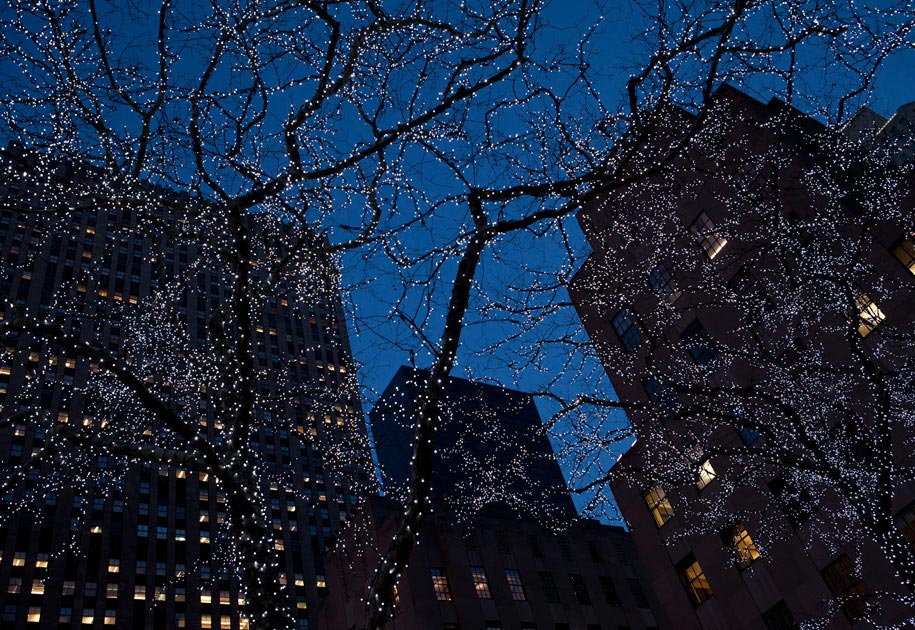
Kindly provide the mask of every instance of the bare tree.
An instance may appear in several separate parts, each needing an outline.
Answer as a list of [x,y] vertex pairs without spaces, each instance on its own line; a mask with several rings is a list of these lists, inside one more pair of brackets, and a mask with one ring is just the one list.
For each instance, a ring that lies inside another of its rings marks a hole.
[[[387,341],[428,361],[432,372],[416,422],[413,478],[403,518],[366,595],[367,627],[382,628],[392,611],[394,586],[408,561],[427,503],[441,388],[459,358],[465,324],[500,326],[508,341],[487,355],[517,351],[533,334],[536,357],[551,347],[584,348],[581,333],[544,334],[544,323],[569,308],[563,290],[577,252],[568,226],[576,209],[612,192],[663,174],[705,125],[713,91],[724,80],[778,79],[794,95],[796,77],[814,53],[847,68],[848,93],[866,93],[879,63],[909,37],[902,7],[858,14],[856,5],[754,2],[662,3],[645,11],[640,64],[619,100],[602,92],[593,30],[559,53],[544,16],[549,8],[534,0],[485,4],[276,1],[182,5],[166,0],[152,12],[138,3],[8,2],[2,13],[4,135],[26,148],[7,151],[8,177],[27,179],[35,205],[13,207],[65,222],[73,206],[129,209],[129,233],[158,244],[162,235],[193,253],[186,273],[161,268],[157,289],[125,308],[124,351],[118,354],[68,333],[74,313],[17,311],[14,295],[2,329],[25,346],[42,340],[58,345],[94,368],[83,395],[119,422],[93,428],[63,426],[42,414],[42,406],[5,406],[17,420],[44,426],[53,439],[10,480],[21,480],[31,470],[58,471],[73,463],[72,453],[108,454],[126,460],[186,467],[215,477],[227,495],[226,524],[237,543],[226,562],[238,566],[254,625],[290,628],[294,619],[274,561],[269,516],[269,476],[248,444],[255,428],[284,423],[258,392],[256,330],[262,307],[292,290],[311,299],[330,301],[339,289],[332,262],[341,264],[358,334],[371,334],[372,320],[359,318],[366,296],[379,295],[390,304],[387,314],[402,324]],[[206,321],[207,339],[194,348],[180,309],[181,298],[202,270],[217,271],[227,284],[225,299]],[[588,424],[590,432],[569,444],[583,464],[594,448],[603,453],[629,433]],[[615,406],[587,391],[578,396],[544,390],[566,410]],[[531,242],[550,243],[551,258],[569,257],[558,270],[518,255]],[[198,429],[199,403],[216,404],[212,419],[225,428],[224,444]],[[683,133],[657,140],[673,107],[690,111]],[[330,449],[341,466],[365,445],[344,442]],[[60,168],[91,169],[76,187]],[[521,372],[540,367],[536,358],[508,361]],[[75,276],[53,303],[63,304],[80,283]],[[507,269],[492,280],[480,278],[481,265]],[[570,360],[564,373],[574,382],[575,361]],[[307,393],[290,388],[288,403]],[[163,267],[167,252],[151,261]]]
[[[766,106],[732,90],[721,90],[706,127],[664,175],[596,202],[583,217],[599,250],[578,277],[576,290],[586,324],[598,340],[600,353],[637,428],[639,446],[604,476],[636,489],[657,486],[666,496],[658,527],[675,515],[675,525],[663,531],[670,545],[703,534],[718,538],[739,523],[753,523],[753,549],[739,548],[737,562],[750,563],[779,542],[798,535],[808,553],[834,555],[851,548],[858,572],[877,574],[887,565],[903,588],[838,595],[819,621],[826,622],[844,605],[854,619],[869,614],[886,622],[911,616],[915,550],[895,518],[911,497],[913,325],[912,200],[912,166],[889,161],[901,148],[894,140],[872,151],[776,100]],[[726,535],[722,545],[729,562],[734,562],[733,540]],[[695,492],[715,480],[719,482],[709,492]],[[867,548],[874,542],[880,551],[876,557]]]

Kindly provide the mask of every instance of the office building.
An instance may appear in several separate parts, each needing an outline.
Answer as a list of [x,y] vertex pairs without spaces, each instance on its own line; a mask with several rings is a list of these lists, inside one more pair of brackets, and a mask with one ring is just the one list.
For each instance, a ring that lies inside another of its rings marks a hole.
[[[532,396],[518,391],[452,377],[446,386],[440,404],[440,421],[436,430],[436,454],[432,488],[433,498],[445,499],[454,506],[473,510],[498,502],[543,521],[570,521],[578,516],[568,492],[565,481]],[[396,373],[369,414],[385,491],[394,494],[405,491],[410,481],[416,399],[430,373],[403,365]]]
[[[867,138],[887,132],[889,123],[865,112],[842,135],[778,100],[762,103],[725,84],[716,91],[705,123],[680,156],[658,174],[596,200],[581,210],[578,219],[593,251],[571,283],[570,294],[621,401],[625,401],[637,440],[613,467],[612,489],[660,606],[679,628],[783,630],[807,621],[821,628],[869,627],[868,622],[894,627],[910,622],[914,611],[901,600],[912,595],[896,572],[912,557],[915,487],[903,477],[883,476],[883,469],[906,470],[912,465],[911,373],[915,352],[910,341],[915,309],[915,259],[912,178],[902,154],[869,153]],[[667,113],[665,136],[644,151],[647,156],[677,142],[677,133],[693,133],[693,116],[680,110]]]
[[[67,431],[86,440],[115,439],[152,444],[166,454],[182,446],[130,395],[93,362],[45,339],[7,333],[0,366],[4,426],[0,426],[0,454],[6,478],[38,453],[47,453],[3,499],[5,513],[0,521],[0,624],[4,628],[246,628],[249,623],[228,543],[226,494],[205,470],[134,462],[104,448],[76,449],[69,441],[51,440]],[[96,203],[91,192],[105,187],[103,173],[65,160],[47,161],[11,146],[0,181],[0,252],[3,258],[0,291],[9,301],[2,318],[9,323],[20,314],[54,323],[75,338],[131,366],[161,401],[190,420],[216,449],[227,448],[224,405],[231,403],[231,384],[219,380],[210,323],[221,305],[232,299],[231,264],[211,236],[226,228],[214,208],[192,211],[191,200],[149,186],[131,195],[111,185],[105,190],[126,200],[121,206]],[[344,318],[332,268],[324,266],[293,287],[284,281],[255,300],[251,334],[258,385],[251,429],[242,436],[251,466],[260,467],[281,575],[296,611],[298,628],[314,627],[314,611],[324,586],[323,554],[338,525],[366,488],[374,484]],[[284,240],[268,233],[277,226],[253,215],[245,218],[261,246],[255,256],[281,256]],[[49,181],[64,192],[51,201],[40,194]],[[323,279],[323,288],[307,287],[310,276]],[[160,205],[136,200],[158,198]],[[29,174],[34,167],[45,182]]]

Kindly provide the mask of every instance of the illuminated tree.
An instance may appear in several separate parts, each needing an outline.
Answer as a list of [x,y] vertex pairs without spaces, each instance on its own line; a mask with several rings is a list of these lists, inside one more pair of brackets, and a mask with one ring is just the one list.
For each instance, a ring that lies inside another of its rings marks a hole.
[[[660,528],[673,514],[677,523],[661,533],[670,544],[703,534],[719,537],[739,523],[754,524],[738,562],[750,563],[778,542],[798,538],[813,557],[834,556],[851,546],[857,572],[882,571],[881,561],[891,566],[903,590],[883,592],[863,586],[857,596],[838,595],[819,622],[824,623],[844,605],[853,619],[891,605],[911,607],[915,557],[908,526],[896,517],[912,497],[912,371],[915,366],[913,306],[915,302],[911,226],[915,223],[911,166],[890,161],[902,146],[892,141],[872,151],[776,100],[766,105],[723,88],[703,130],[691,139],[689,148],[660,176],[594,202],[583,217],[598,251],[576,281],[576,296],[587,327],[600,338],[598,352],[620,386],[618,405],[630,411],[639,437],[637,456],[625,458],[601,479],[615,478],[633,488],[660,487],[664,493],[644,497]],[[732,562],[734,537],[726,533],[723,544]],[[867,547],[876,543],[882,559]]]
[[[4,136],[25,148],[8,150],[5,159],[36,195],[34,210],[64,221],[74,204],[130,209],[138,237],[157,237],[161,231],[195,251],[201,267],[216,265],[231,287],[228,298],[206,323],[209,341],[197,349],[189,346],[176,300],[195,278],[163,273],[157,291],[130,313],[133,323],[120,356],[70,338],[53,311],[39,318],[11,309],[3,330],[13,339],[54,341],[97,369],[84,395],[123,420],[89,431],[43,419],[40,408],[12,410],[18,420],[45,423],[54,439],[30,467],[46,461],[61,469],[71,453],[107,453],[122,459],[187,467],[214,476],[229,497],[226,516],[254,623],[260,627],[288,627],[292,618],[272,556],[265,478],[246,444],[253,426],[273,421],[259,413],[254,335],[258,310],[290,289],[317,300],[342,290],[353,307],[356,334],[372,335],[378,311],[364,315],[374,297],[387,302],[380,338],[432,366],[416,422],[413,478],[403,518],[367,594],[367,626],[382,627],[391,613],[394,585],[407,563],[427,502],[441,387],[461,355],[464,324],[495,326],[504,340],[483,354],[526,376],[559,346],[585,352],[581,332],[542,332],[568,309],[562,288],[578,258],[568,227],[576,209],[621,188],[663,174],[704,125],[712,92],[723,81],[777,80],[793,95],[795,76],[824,60],[842,65],[845,94],[867,92],[876,66],[907,38],[904,11],[891,9],[858,14],[854,5],[746,1],[662,5],[639,13],[645,25],[638,64],[619,99],[601,85],[600,27],[570,42],[548,28],[548,7],[534,0],[491,3],[409,3],[277,1],[180,5],[166,0],[152,12],[138,4],[87,2],[11,2],[2,10]],[[595,446],[608,451],[629,433],[586,422],[556,435],[582,463]],[[203,437],[194,422],[203,385],[230,437],[222,447]],[[566,410],[614,406],[589,391],[577,397],[546,384],[542,393]],[[657,135],[677,106],[691,113],[682,134],[667,138]],[[58,172],[62,163],[92,170],[77,188]],[[576,382],[576,354],[565,351],[564,382]],[[342,444],[335,457],[342,464],[361,446]],[[550,251],[544,265],[525,255],[533,251]],[[343,268],[343,286],[339,288],[333,262]],[[483,278],[481,266],[501,270]]]

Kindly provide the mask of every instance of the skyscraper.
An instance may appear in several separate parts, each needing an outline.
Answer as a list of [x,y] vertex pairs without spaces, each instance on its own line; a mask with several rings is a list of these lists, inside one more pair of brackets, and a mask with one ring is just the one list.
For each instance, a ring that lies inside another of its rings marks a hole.
[[[875,157],[845,136],[776,99],[764,104],[726,85],[716,90],[701,129],[687,112],[672,112],[659,146],[685,138],[686,151],[656,175],[608,195],[583,208],[578,218],[593,250],[569,291],[621,401],[625,401],[638,440],[614,466],[612,488],[663,609],[683,628],[789,629],[806,620],[831,628],[853,628],[867,617],[890,626],[911,619],[913,609],[901,601],[911,587],[915,490],[909,477],[884,472],[912,467],[911,376],[915,353],[911,340],[915,300],[911,171],[894,165],[902,154]],[[859,118],[861,139],[885,124],[864,112]]]
[[[226,304],[238,297],[231,252],[222,248],[225,225],[217,209],[151,186],[120,190],[98,171],[77,163],[33,155],[12,146],[2,166],[0,228],[5,353],[0,360],[3,406],[0,449],[6,479],[22,470],[23,482],[7,489],[0,526],[0,609],[3,628],[246,628],[248,624],[243,588],[227,526],[227,493],[202,462],[182,458],[182,439],[157,420],[147,403],[171,410],[218,453],[229,453],[258,476],[279,570],[300,628],[306,629],[324,585],[322,555],[328,540],[364,489],[374,486],[348,338],[332,264],[320,255],[320,239],[299,251],[300,281],[268,278],[266,269],[288,251],[282,224],[251,214],[243,219],[254,238],[254,274],[244,298],[252,300],[250,331],[237,329],[238,321],[219,322]],[[239,392],[220,365],[249,334],[255,391]],[[253,395],[253,416],[240,432],[225,424],[243,395]],[[128,369],[151,394],[144,402],[112,372],[111,364]],[[21,333],[18,323],[45,324],[47,333]],[[118,202],[98,203],[93,192],[104,188]],[[138,447],[148,460],[131,456]]]
[[[434,463],[433,498],[445,499],[459,508],[476,509],[491,503],[501,503],[545,521],[568,521],[577,517],[577,511],[570,497],[560,468],[532,397],[522,392],[450,377],[440,404],[440,422],[436,432],[437,456]],[[429,376],[428,371],[402,366],[395,374],[369,414],[383,481],[387,492],[404,491],[409,484],[413,434],[418,395]]]
[[[578,517],[531,395],[497,386],[450,377],[441,404],[441,424],[435,434],[436,459],[432,475],[433,508],[422,523],[419,540],[398,583],[391,630],[457,630],[464,627],[494,630],[599,630],[613,629],[652,630],[667,624],[634,556],[630,536],[621,528]],[[328,558],[328,596],[321,605],[319,618],[325,628],[358,628],[365,615],[364,599],[381,557],[395,532],[403,509],[398,499],[410,475],[411,438],[416,401],[429,372],[402,366],[370,413],[386,490],[394,497],[369,497],[348,524]]]

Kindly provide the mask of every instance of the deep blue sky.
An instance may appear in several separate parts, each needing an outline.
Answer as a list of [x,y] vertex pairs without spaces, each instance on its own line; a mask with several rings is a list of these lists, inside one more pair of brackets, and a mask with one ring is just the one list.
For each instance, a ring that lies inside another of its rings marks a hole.
[[[457,367],[453,372],[456,376],[478,378],[524,391],[536,391],[543,387],[568,396],[580,391],[613,396],[612,388],[597,359],[585,351],[570,351],[568,346],[558,345],[545,353],[539,366],[520,369],[508,367],[532,355],[530,341],[554,333],[542,327],[555,326],[558,331],[572,331],[580,325],[574,311],[569,307],[517,341],[494,350],[514,328],[469,314]],[[357,291],[352,296],[359,321],[352,336],[355,358],[364,364],[358,375],[367,395],[366,411],[400,364],[410,364],[410,352],[379,342],[379,336],[369,333],[369,327],[385,338],[396,337],[409,346],[409,332],[392,321],[385,323],[390,314],[382,294]],[[597,85],[609,103],[619,100],[631,71],[640,67],[644,59],[644,47],[640,45],[640,34],[645,23],[642,16],[621,3],[615,10],[605,10],[592,47],[591,62]],[[887,60],[877,78],[869,104],[878,113],[889,117],[898,106],[915,99],[915,53],[908,51]],[[535,261],[538,268],[555,272],[565,265],[578,268],[589,250],[575,221],[566,221],[564,225],[575,252],[571,260],[554,239],[531,239],[520,236],[516,246],[501,249],[503,261],[512,254]],[[541,17],[548,30],[546,42],[558,46],[574,40],[584,26],[595,22],[599,14],[592,2],[574,0],[570,2],[554,2]],[[481,290],[488,292],[488,286],[512,281],[518,269],[489,255],[478,272]],[[775,94],[763,82],[742,87],[759,100],[767,101]],[[433,341],[438,341],[442,320],[434,314],[423,330]],[[429,367],[432,357],[422,352],[420,344],[413,344],[416,366]],[[445,265],[440,277],[445,288],[453,275],[454,265]],[[555,410],[555,405],[540,403],[541,414],[546,417]],[[622,414],[614,414],[608,422],[620,424],[626,422]],[[575,496],[580,508],[587,502],[587,497]],[[561,290],[553,298],[564,300],[569,297]],[[816,79],[831,80],[828,67],[825,74]],[[616,456],[614,452],[606,455],[604,465]],[[389,289],[396,293],[401,288],[392,282]],[[348,279],[348,267],[344,264],[344,281]],[[579,332],[575,339],[580,342],[586,338]],[[571,472],[567,462],[565,467],[567,478]],[[612,514],[603,518],[614,523]]]

